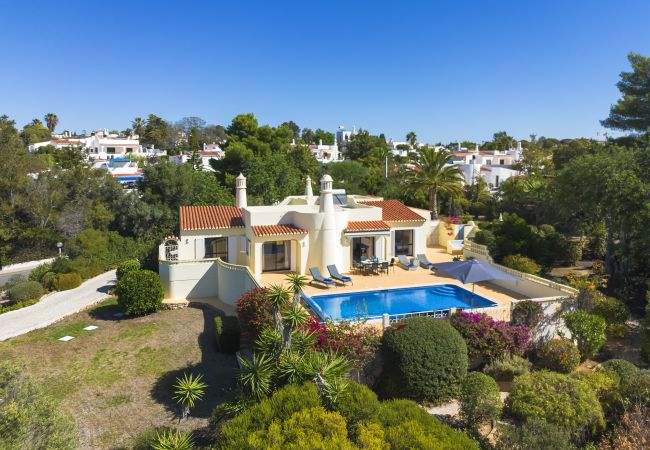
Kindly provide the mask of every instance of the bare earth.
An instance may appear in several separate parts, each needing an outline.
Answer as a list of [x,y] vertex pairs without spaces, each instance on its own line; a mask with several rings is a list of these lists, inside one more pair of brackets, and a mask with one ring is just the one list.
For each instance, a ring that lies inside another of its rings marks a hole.
[[[206,426],[211,412],[217,404],[225,400],[227,395],[224,389],[232,386],[236,372],[235,356],[217,353],[214,346],[214,317],[219,312],[208,306],[192,306],[182,310],[164,311],[144,317],[129,319],[117,319],[112,315],[119,310],[112,299],[92,309],[73,315],[54,325],[0,343],[0,360],[11,360],[20,363],[53,396],[61,401],[62,408],[75,419],[80,440],[79,447],[85,449],[111,449],[129,447],[135,437],[150,428],[167,425],[195,431],[200,435]],[[202,373],[207,384],[206,399],[197,405],[190,418],[179,424],[176,406],[171,397],[171,387],[176,377],[185,372]],[[57,339],[66,335],[75,336],[74,340],[62,342]],[[89,332],[81,329],[88,325],[95,325],[99,328]]]

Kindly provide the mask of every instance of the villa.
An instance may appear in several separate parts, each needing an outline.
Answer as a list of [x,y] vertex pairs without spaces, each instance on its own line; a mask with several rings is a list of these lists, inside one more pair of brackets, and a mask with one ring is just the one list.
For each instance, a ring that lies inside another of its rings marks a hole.
[[501,184],[509,178],[521,174],[518,170],[514,169],[512,166],[520,160],[522,151],[521,142],[519,142],[516,148],[505,150],[479,150],[478,144],[473,150],[468,150],[464,148],[460,148],[452,154],[453,160],[453,164],[458,166],[462,173],[465,183],[470,185],[475,183],[479,177],[484,179],[486,183],[494,189],[498,188]]
[[[418,265],[417,255],[424,255],[433,263],[448,262],[457,248],[465,255],[493,264],[485,248],[466,240],[475,230],[475,224],[454,224],[431,219],[430,211],[407,206],[399,201],[364,195],[350,195],[341,190],[333,189],[333,179],[325,174],[320,181],[320,196],[314,196],[311,179],[307,178],[304,195],[289,196],[274,206],[247,206],[246,179],[241,173],[236,179],[236,205],[202,206],[185,206],[180,208],[180,236],[170,236],[159,246],[159,271],[165,290],[165,301],[170,304],[196,299],[215,299],[220,306],[232,309],[237,298],[250,289],[282,282],[288,273],[293,272],[309,276],[314,268],[328,278],[332,266],[353,278],[354,284],[336,284],[335,289],[317,284],[305,288],[305,295],[310,296],[333,292],[341,295],[330,300],[342,306],[346,301],[346,293],[364,292],[366,297],[381,290],[398,288],[419,289],[426,297],[435,291],[464,309],[481,305],[498,318],[509,317],[512,303],[525,298],[553,301],[571,294],[568,287],[540,278],[503,268],[516,276],[516,281],[500,281],[479,283],[470,292],[457,280]],[[383,274],[366,275],[357,269],[360,261],[394,262],[398,258],[411,261],[412,267],[394,263]],[[425,304],[414,307],[412,313],[429,312]],[[444,303],[439,309],[449,312],[451,307]],[[395,295],[410,296],[409,292],[398,291]]]

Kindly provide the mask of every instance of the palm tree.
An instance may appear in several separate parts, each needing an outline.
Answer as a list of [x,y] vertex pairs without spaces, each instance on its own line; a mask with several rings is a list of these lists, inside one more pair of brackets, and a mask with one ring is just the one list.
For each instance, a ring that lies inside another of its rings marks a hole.
[[462,194],[462,173],[458,167],[452,164],[452,154],[445,150],[438,151],[433,148],[426,147],[420,150],[412,160],[414,167],[411,171],[409,171],[405,180],[408,188],[417,191],[424,191],[428,194],[432,219],[438,219],[438,192],[442,192],[453,195],[458,195]]
[[415,147],[417,140],[417,136],[415,132],[413,131],[411,131],[407,133],[406,137],[407,143],[408,141],[412,148],[416,148]]
[[308,283],[308,278],[299,274],[294,272],[290,274],[286,277],[286,280],[289,285],[290,290],[293,292],[293,299],[292,306],[294,307],[298,305],[301,297],[301,293],[303,289]]
[[59,120],[57,115],[53,113],[49,113],[44,116],[44,118],[47,127],[50,132],[53,132]]
[[132,129],[134,133],[138,135],[139,135],[141,139],[145,129],[146,123],[144,119],[140,117],[136,117],[132,122]]
[[306,310],[299,305],[293,306],[286,309],[283,315],[284,322],[283,345],[283,350],[288,351],[291,347],[293,331],[307,322],[309,315]]
[[192,373],[188,376],[185,372],[182,377],[177,377],[176,382],[173,387],[175,395],[173,397],[182,408],[182,419],[184,419],[190,414],[190,408],[193,408],[196,402],[202,400],[207,386],[202,380],[202,373],[195,377]]

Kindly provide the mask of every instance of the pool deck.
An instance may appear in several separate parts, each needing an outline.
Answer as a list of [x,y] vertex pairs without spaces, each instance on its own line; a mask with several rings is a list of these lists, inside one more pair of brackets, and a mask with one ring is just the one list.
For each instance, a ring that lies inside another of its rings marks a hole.
[[[431,271],[420,267],[412,272],[395,265],[394,269],[390,269],[388,275],[364,275],[356,272],[346,274],[352,277],[354,285],[339,286],[329,288],[315,285],[306,287],[305,291],[308,295],[331,294],[343,292],[362,291],[403,287],[423,286],[437,284],[455,284],[472,291],[472,284],[464,285],[459,281],[440,273],[436,274]],[[510,312],[510,305],[513,300],[519,300],[525,297],[495,285],[488,282],[475,284],[475,293],[495,302],[501,307],[491,315],[502,320],[509,320]],[[433,247],[426,250],[427,257],[432,263],[452,261],[452,255],[447,254],[442,247]],[[267,286],[271,284],[284,284],[287,272],[276,272],[272,273],[264,273],[261,280],[263,285]],[[311,275],[306,277],[311,280]]]

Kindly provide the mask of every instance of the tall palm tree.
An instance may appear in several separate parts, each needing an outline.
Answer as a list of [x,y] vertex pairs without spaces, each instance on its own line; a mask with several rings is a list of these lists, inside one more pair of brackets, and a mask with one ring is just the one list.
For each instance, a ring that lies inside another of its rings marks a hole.
[[138,135],[139,135],[141,139],[145,129],[146,123],[144,119],[140,117],[136,117],[131,123],[133,132]]
[[411,145],[414,149],[417,141],[417,136],[415,132],[413,131],[411,131],[407,133],[406,138],[407,142]]
[[50,132],[53,132],[59,120],[57,115],[53,113],[49,113],[44,116],[44,118],[47,127]]
[[295,307],[299,304],[300,299],[303,288],[308,284],[308,278],[297,273],[293,272],[287,276],[285,281],[288,283],[289,287],[293,294],[292,306]]
[[458,167],[452,164],[452,154],[445,150],[438,151],[433,148],[426,148],[420,149],[412,160],[413,168],[407,175],[405,181],[409,189],[416,191],[425,191],[429,198],[432,219],[438,219],[438,192],[442,192],[454,195],[462,195],[462,173]]

